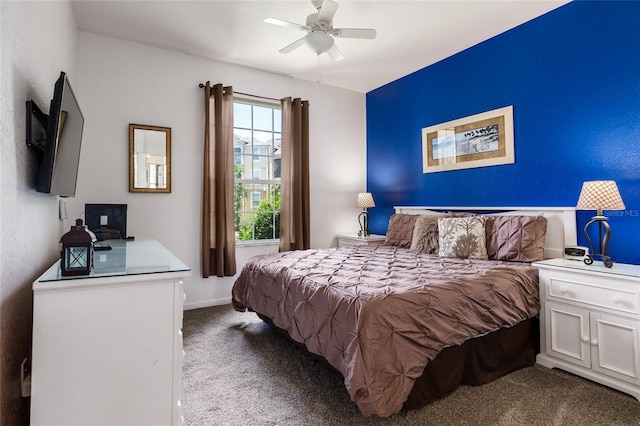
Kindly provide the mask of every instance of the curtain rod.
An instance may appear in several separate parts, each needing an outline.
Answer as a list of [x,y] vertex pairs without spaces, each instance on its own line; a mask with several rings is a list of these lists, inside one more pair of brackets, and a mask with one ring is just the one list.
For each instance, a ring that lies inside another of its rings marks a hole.
[[[250,94],[236,91],[234,91],[234,94],[236,94],[253,97],[256,98],[269,100],[281,102],[281,99],[279,99],[268,97]],[[200,83],[199,86],[200,88],[204,88],[207,86],[204,84]]]

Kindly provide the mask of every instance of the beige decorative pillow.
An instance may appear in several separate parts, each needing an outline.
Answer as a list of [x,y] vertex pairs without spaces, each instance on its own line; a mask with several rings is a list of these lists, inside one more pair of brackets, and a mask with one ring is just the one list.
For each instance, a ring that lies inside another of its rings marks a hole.
[[488,260],[486,246],[485,217],[481,216],[469,216],[465,217],[441,218],[438,220],[439,242],[439,248],[438,255],[441,257],[450,257]]
[[403,214],[393,214],[390,218],[386,236],[385,245],[391,245],[400,247],[409,248],[412,241],[412,235],[415,222],[418,216],[417,215]]
[[542,216],[492,216],[487,218],[485,225],[487,251],[489,259],[506,261],[527,262],[539,261],[544,259],[544,248],[546,235],[547,219]]
[[410,250],[423,253],[432,254],[438,254],[438,216],[434,215],[420,215],[416,220],[413,230],[413,235]]

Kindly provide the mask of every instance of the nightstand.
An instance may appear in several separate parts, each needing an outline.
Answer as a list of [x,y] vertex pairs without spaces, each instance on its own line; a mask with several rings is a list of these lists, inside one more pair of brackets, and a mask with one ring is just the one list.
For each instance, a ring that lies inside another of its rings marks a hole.
[[373,234],[366,237],[358,237],[357,233],[352,234],[340,234],[336,235],[338,242],[338,247],[353,246],[369,246],[382,245],[386,239],[386,235],[377,235]]
[[538,364],[551,368],[559,368],[626,393],[640,400],[640,266],[615,263],[612,268],[605,268],[601,261],[589,266],[580,261],[556,259],[532,263],[539,271],[541,312],[540,317],[541,330],[540,339],[541,348],[536,360]]

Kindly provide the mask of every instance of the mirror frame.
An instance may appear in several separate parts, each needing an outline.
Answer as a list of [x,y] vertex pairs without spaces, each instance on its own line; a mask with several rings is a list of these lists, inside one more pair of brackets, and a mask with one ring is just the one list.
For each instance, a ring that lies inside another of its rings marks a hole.
[[[148,193],[171,193],[171,128],[165,127],[135,124],[129,123],[129,192]],[[166,172],[167,188],[140,188],[134,186],[134,130],[148,130],[165,132],[166,146]]]

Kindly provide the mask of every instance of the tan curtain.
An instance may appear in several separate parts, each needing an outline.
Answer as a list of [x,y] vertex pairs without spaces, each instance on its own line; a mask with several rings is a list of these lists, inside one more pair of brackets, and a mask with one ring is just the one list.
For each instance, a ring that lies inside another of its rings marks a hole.
[[223,87],[221,83],[211,87],[208,81],[205,87],[205,123],[204,148],[203,205],[202,242],[202,273],[204,278],[214,275],[219,277],[236,275],[235,247],[234,212],[234,169],[233,146],[233,90],[231,86]]
[[289,97],[282,99],[282,147],[281,170],[281,204],[280,227],[280,240],[279,251],[286,251],[310,248],[309,168],[309,103],[298,98],[293,100]]

